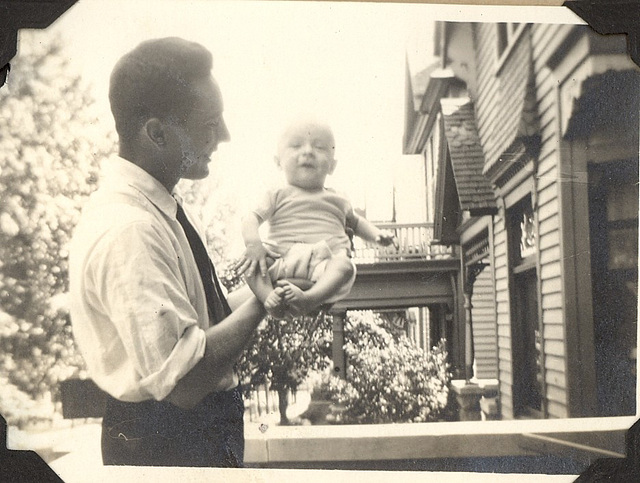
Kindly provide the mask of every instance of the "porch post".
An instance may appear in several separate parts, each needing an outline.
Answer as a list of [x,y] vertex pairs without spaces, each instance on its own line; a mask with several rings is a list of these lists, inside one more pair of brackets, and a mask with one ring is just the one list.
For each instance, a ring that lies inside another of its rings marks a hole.
[[335,374],[344,380],[346,376],[346,369],[345,364],[346,360],[344,350],[344,323],[346,315],[346,312],[332,312],[333,332],[332,356],[334,376]]
[[466,266],[465,270],[464,297],[465,319],[465,378],[468,383],[474,375],[473,370],[474,356],[475,358],[474,350],[473,331],[472,310],[473,306],[471,300],[472,300],[474,285],[477,277],[487,265],[485,262],[476,262]]
[[465,290],[464,297],[465,321],[465,379],[468,383],[473,376],[474,347],[473,346],[472,319],[472,304],[471,300],[472,296],[472,285],[470,291]]

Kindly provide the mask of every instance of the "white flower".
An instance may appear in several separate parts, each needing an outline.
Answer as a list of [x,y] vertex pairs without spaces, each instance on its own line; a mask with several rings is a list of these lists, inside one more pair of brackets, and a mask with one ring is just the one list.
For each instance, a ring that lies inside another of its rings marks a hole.
[[5,212],[0,215],[0,232],[1,232],[10,237],[16,236],[20,232],[20,228],[18,224],[8,213]]

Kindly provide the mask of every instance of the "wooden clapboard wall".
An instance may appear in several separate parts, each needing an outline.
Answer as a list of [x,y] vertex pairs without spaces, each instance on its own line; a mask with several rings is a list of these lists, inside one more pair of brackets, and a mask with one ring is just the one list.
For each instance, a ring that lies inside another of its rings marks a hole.
[[[549,417],[568,417],[565,340],[562,285],[558,188],[559,172],[557,101],[552,77],[545,60],[569,35],[574,27],[565,25],[531,25],[519,35],[506,60],[497,55],[497,29],[495,24],[477,24],[475,33],[478,74],[478,89],[477,110],[478,126],[488,166],[496,162],[514,141],[513,123],[519,124],[524,100],[522,75],[532,71],[535,107],[539,115],[541,147],[538,163],[538,178],[533,185],[537,202],[536,213],[539,230],[538,235],[539,315],[542,324],[544,373],[545,383],[543,396]],[[495,283],[495,314],[498,345],[497,357],[501,396],[501,410],[504,418],[513,417],[513,379],[508,250],[504,203],[499,203],[499,213],[494,217],[493,232],[493,260]],[[528,70],[532,62],[533,70]]]
[[474,346],[474,352],[476,363],[475,377],[482,379],[496,379],[498,375],[497,358],[496,335],[495,304],[495,296],[491,266],[482,270],[475,280],[472,301],[472,311]]

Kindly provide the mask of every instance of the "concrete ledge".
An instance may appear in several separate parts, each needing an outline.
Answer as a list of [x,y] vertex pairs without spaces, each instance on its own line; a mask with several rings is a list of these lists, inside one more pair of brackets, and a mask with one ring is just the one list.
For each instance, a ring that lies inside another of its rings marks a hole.
[[[258,464],[293,462],[386,460],[516,456],[529,456],[550,453],[588,460],[606,455],[624,457],[626,432],[636,419],[631,417],[614,418],[593,418],[561,420],[475,421],[471,422],[328,426],[271,427],[262,435],[247,434],[245,462]],[[533,445],[533,434],[542,436]]]
[[[348,481],[335,478],[341,472],[334,469],[342,462],[393,461],[418,459],[492,457],[508,456],[553,455],[585,463],[601,458],[624,456],[625,447],[624,440],[627,430],[636,420],[632,417],[615,418],[472,422],[345,426],[283,427],[272,425],[262,432],[256,424],[245,425],[246,443],[245,462],[250,465],[282,467],[319,463],[326,463],[321,467],[332,468],[331,481]],[[222,481],[237,481],[225,478],[227,470],[172,468],[131,468],[103,467],[100,453],[100,424],[92,424],[85,427],[70,428],[65,434],[50,435],[55,440],[51,442],[57,450],[71,452],[51,462],[50,466],[68,483],[87,481],[87,471],[91,472],[91,481],[148,481],[158,476],[163,481],[173,481],[172,474],[180,475],[180,480],[203,481],[220,476]],[[407,477],[411,471],[400,472],[343,472],[352,482],[355,475],[362,476],[369,481],[398,481],[398,474]],[[286,476],[297,479],[302,475],[273,469],[255,471],[261,477],[241,481],[286,481]],[[513,481],[513,476],[492,474],[490,481]],[[123,472],[133,472],[140,478],[123,478]],[[416,481],[424,481],[425,472],[416,472]],[[559,481],[573,481],[575,477],[556,476]],[[461,473],[449,473],[453,481],[459,481]],[[242,470],[244,478],[254,474],[250,470]],[[428,477],[429,481],[440,481],[433,473]],[[531,475],[530,481],[539,481],[539,475]],[[240,470],[228,470],[238,478]],[[465,481],[474,475],[464,474]],[[273,479],[264,479],[271,474]]]

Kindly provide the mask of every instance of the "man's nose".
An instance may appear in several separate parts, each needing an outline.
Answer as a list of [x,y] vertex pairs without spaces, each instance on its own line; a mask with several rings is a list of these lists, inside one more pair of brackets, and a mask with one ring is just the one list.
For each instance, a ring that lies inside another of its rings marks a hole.
[[218,127],[218,142],[226,142],[230,141],[230,134],[224,119],[221,119],[219,124]]

